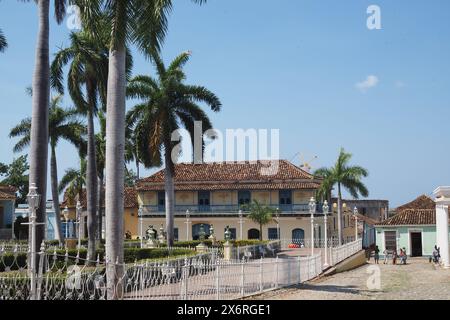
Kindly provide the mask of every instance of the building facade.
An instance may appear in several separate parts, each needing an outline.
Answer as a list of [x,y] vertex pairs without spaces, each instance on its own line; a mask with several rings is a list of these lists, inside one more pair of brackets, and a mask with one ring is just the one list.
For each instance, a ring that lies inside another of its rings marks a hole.
[[13,219],[15,207],[16,195],[16,189],[10,186],[0,185],[0,239],[5,240],[13,238]]
[[[277,213],[271,223],[263,227],[262,233],[263,239],[275,239],[280,238],[301,240],[311,238],[311,222],[308,205],[311,198],[315,196],[317,189],[321,186],[321,181],[287,161],[280,160],[278,170],[267,176],[266,163],[260,161],[256,162],[239,162],[192,164],[179,164],[175,166],[175,239],[181,241],[198,239],[202,225],[207,235],[212,227],[217,240],[223,239],[225,229],[229,226],[233,239],[258,239],[260,235],[259,226],[250,220],[246,211],[246,206],[255,200],[262,204],[273,208]],[[141,237],[145,235],[145,231],[152,226],[156,231],[165,226],[165,202],[164,169],[147,178],[140,180],[137,184],[138,203],[141,208],[141,218],[137,234],[133,228],[133,237]],[[318,212],[315,226],[316,238],[323,238],[323,216]]]
[[401,248],[405,248],[408,255],[412,257],[431,256],[436,242],[436,204],[434,200],[427,196],[423,195],[411,202],[397,208],[395,215],[381,222],[376,224],[376,232],[377,244],[381,252],[385,250],[391,251],[395,250],[399,251]]

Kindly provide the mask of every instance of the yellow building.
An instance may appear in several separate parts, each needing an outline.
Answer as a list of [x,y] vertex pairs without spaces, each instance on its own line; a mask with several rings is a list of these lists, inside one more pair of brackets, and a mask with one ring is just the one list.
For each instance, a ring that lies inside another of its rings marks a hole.
[[[137,194],[134,187],[126,187],[124,190],[124,233],[130,233],[136,239],[138,235],[138,209]],[[76,205],[78,198],[71,200],[65,195],[63,203],[61,205],[61,211],[63,226],[63,230],[65,226],[64,210],[67,206],[68,214],[68,218],[75,221],[77,220]],[[83,190],[80,202],[82,210],[81,209],[82,223],[82,238],[87,238],[87,207],[86,190]],[[105,205],[103,202],[102,209],[102,232],[104,238],[105,224],[104,216],[105,212]]]
[[[175,166],[175,238],[181,241],[198,239],[201,224],[205,225],[204,229],[208,235],[212,226],[218,240],[223,239],[225,230],[228,225],[234,239],[259,239],[259,226],[254,223],[247,218],[247,212],[242,212],[242,219],[239,213],[243,206],[255,200],[263,204],[271,207],[279,212],[279,220],[274,214],[274,220],[270,224],[263,227],[263,239],[309,239],[311,234],[311,223],[308,202],[314,196],[322,181],[287,161],[280,160],[278,168],[270,175],[266,175],[267,162],[240,162],[189,164],[179,164]],[[151,226],[157,231],[165,224],[165,204],[164,169],[147,178],[140,180],[137,184],[138,203],[142,211],[142,227],[139,225],[139,234],[133,233],[134,237],[144,235],[146,230]],[[319,237],[323,237],[321,229],[319,225]]]

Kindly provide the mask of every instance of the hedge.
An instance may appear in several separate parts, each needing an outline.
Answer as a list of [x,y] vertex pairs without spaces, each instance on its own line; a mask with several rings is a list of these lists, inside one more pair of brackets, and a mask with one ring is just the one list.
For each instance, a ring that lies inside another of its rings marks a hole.
[[[190,256],[196,253],[191,250],[182,248],[171,250],[164,248],[149,249],[145,248],[124,248],[124,263],[134,263],[135,261],[165,259],[171,257]],[[27,253],[17,253],[17,259],[13,253],[6,253],[0,257],[0,272],[4,272],[6,266],[11,268],[11,270],[16,270],[26,267]],[[58,268],[63,265],[65,258],[66,250],[56,250],[57,258],[56,260]],[[74,264],[74,257],[78,255],[78,250],[74,249],[67,251],[69,258],[68,264]],[[84,260],[87,256],[87,249],[83,249],[79,251],[80,264],[84,264]],[[105,251],[103,250],[97,250],[96,253],[102,262],[104,261]],[[48,251],[50,264],[53,262],[52,257],[53,251]]]

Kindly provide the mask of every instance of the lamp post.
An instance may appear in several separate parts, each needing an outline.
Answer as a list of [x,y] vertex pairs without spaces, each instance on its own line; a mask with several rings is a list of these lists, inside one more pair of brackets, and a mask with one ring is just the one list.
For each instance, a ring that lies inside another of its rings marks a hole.
[[36,283],[36,262],[37,258],[36,245],[36,227],[39,225],[43,225],[46,223],[37,223],[37,218],[36,211],[39,205],[41,199],[41,195],[37,193],[37,188],[35,183],[31,183],[27,197],[30,213],[30,219],[29,224],[31,228],[31,251],[30,249],[31,256],[29,269],[30,271],[31,296],[31,300],[37,300],[36,291],[37,290]]
[[311,218],[311,254],[313,257],[314,253],[314,215],[316,212],[316,202],[314,197],[310,198],[309,207]]
[[78,233],[78,249],[81,249],[81,243],[82,225],[82,219],[81,215],[82,211],[82,206],[80,201],[77,201],[76,207],[77,215]]
[[143,247],[143,213],[143,208],[142,203],[139,207],[138,212],[139,222],[140,246],[142,249]]
[[67,206],[66,206],[63,211],[63,215],[66,223],[65,228],[65,238],[67,239],[69,237],[68,232],[69,231],[68,228],[69,212],[69,210]]
[[355,241],[358,241],[358,211],[357,207],[355,207],[353,212],[355,223]]
[[243,240],[243,222],[244,224],[243,217],[243,211],[241,210],[239,210],[239,217],[240,233],[240,240]]
[[277,229],[277,240],[280,240],[281,239],[280,230],[280,212],[279,208],[276,209],[276,213]]
[[324,268],[328,268],[329,267],[328,262],[328,243],[327,226],[327,222],[329,207],[328,202],[326,199],[323,204],[324,223],[324,234],[325,242],[324,247],[325,251],[324,258]]
[[190,224],[190,212],[188,209],[186,212],[186,241],[189,241],[190,235],[189,236]]

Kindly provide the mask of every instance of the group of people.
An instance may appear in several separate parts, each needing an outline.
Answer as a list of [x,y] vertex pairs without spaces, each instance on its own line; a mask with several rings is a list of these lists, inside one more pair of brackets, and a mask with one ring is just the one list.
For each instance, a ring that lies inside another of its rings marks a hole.
[[430,257],[430,263],[433,262],[437,264],[437,262],[438,264],[441,256],[440,255],[440,248],[437,247],[437,244],[434,248],[432,255],[432,257]]
[[[384,253],[384,264],[388,264],[390,259],[392,259],[393,266],[397,264],[397,260],[400,259],[400,264],[406,265],[407,261],[407,257],[406,248],[401,248],[399,253],[395,250],[384,250],[383,255]],[[375,264],[379,264],[380,256],[380,250],[378,246],[376,246],[374,250],[374,252]],[[369,262],[370,260],[370,253],[369,255]]]

